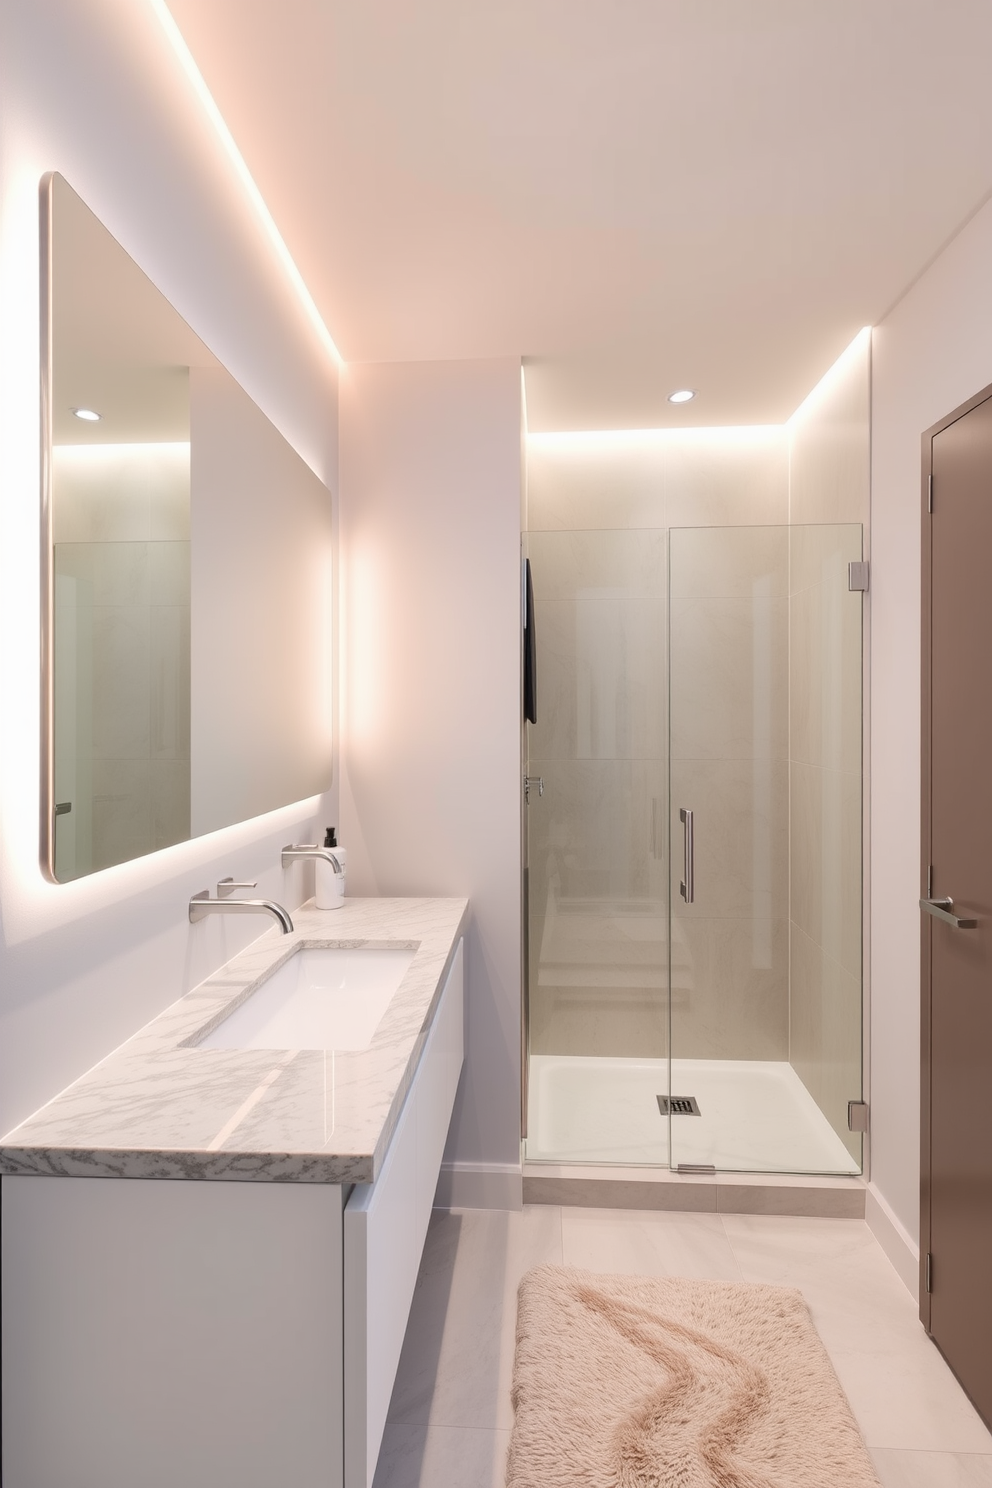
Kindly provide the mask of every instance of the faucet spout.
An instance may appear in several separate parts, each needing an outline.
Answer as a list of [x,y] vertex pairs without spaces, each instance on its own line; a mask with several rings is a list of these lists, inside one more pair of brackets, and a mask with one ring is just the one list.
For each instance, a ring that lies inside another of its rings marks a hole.
[[282,849],[281,859],[283,868],[289,867],[292,862],[298,860],[318,859],[330,862],[336,876],[342,876],[343,872],[339,860],[331,849],[322,847],[315,844],[291,844]]
[[264,913],[272,916],[280,926],[283,934],[291,934],[294,930],[293,922],[288,912],[280,905],[274,901],[263,899],[241,900],[230,898],[212,898],[205,889],[189,899],[189,921],[194,924],[212,914],[257,914]]

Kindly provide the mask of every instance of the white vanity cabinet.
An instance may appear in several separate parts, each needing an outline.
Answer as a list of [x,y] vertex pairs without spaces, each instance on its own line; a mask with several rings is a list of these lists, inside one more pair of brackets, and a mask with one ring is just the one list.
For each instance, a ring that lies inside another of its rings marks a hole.
[[385,1421],[416,1282],[463,1057],[464,1042],[463,945],[460,940],[415,1081],[410,1090],[383,1168],[374,1184],[355,1187],[344,1210],[345,1488],[371,1488]]
[[[4,1174],[2,1182],[3,1488],[357,1488],[371,1485],[422,1251],[463,1057],[464,984],[463,941],[449,957],[427,1036],[376,1180],[367,1184]],[[86,1154],[77,1149],[78,1171],[86,1172]]]

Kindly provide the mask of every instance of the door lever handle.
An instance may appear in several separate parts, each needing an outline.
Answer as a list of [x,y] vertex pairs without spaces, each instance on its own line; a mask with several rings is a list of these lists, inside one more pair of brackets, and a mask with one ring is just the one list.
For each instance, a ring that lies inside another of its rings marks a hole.
[[953,900],[947,896],[942,898],[920,898],[920,907],[935,918],[950,924],[959,929],[969,929],[976,928],[978,924],[977,918],[961,916],[954,912]]

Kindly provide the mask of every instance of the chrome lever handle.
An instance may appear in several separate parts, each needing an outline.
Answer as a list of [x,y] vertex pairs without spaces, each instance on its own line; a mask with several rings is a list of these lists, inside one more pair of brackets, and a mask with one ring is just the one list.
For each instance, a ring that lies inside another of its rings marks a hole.
[[692,904],[694,900],[694,847],[693,810],[685,808],[680,808],[680,820],[683,826],[684,877],[680,884],[680,893],[687,904]]
[[949,896],[940,898],[921,898],[919,902],[921,908],[935,918],[947,923],[958,929],[968,929],[977,928],[978,924],[977,918],[957,915],[953,912],[954,908],[953,901]]
[[216,888],[218,897],[228,897],[238,890],[245,889],[253,889],[257,887],[257,881],[235,881],[230,875],[218,881]]

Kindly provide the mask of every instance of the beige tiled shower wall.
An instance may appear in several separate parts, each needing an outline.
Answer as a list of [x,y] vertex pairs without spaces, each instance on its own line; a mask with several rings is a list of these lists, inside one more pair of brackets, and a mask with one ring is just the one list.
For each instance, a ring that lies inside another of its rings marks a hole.
[[862,1093],[862,597],[848,590],[848,561],[860,559],[869,515],[870,452],[869,341],[866,335],[853,346],[790,424],[790,748],[790,1059],[795,1069],[853,1155],[860,1157],[861,1138],[848,1132],[847,1103]]
[[56,794],[72,800],[72,812],[58,820],[57,871],[66,878],[99,869],[186,839],[190,830],[190,485],[189,444],[56,447],[53,478],[56,606]]
[[[596,436],[532,438],[528,444],[528,551],[532,562],[539,641],[539,721],[529,731],[529,773],[544,777],[545,796],[532,795],[528,813],[531,1052],[662,1057],[669,1051],[667,994],[668,696],[666,613],[670,530],[682,527],[755,527],[788,521],[788,462],[784,429],[650,435],[635,440]],[[782,537],[759,596],[742,576],[769,558],[769,539],[754,532],[726,542],[718,531],[706,552],[685,549],[684,581],[672,619],[681,628],[680,719],[678,781],[699,803],[707,860],[694,909],[676,918],[674,1053],[688,1057],[787,1058],[788,920],[771,912],[786,896],[788,833],[784,805],[759,844],[770,866],[759,904],[748,890],[756,845],[752,840],[754,722],[746,690],[736,689],[742,632],[757,605],[770,636],[777,637],[774,723],[770,726],[767,789],[783,804],[787,798],[787,550]],[[718,742],[701,746],[689,722],[699,704]],[[726,704],[716,707],[717,680],[730,683]],[[755,923],[761,919],[759,967],[753,967]],[[705,668],[715,668],[713,685],[697,695]]]

